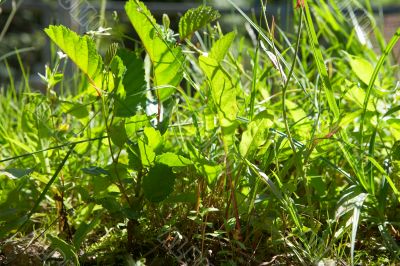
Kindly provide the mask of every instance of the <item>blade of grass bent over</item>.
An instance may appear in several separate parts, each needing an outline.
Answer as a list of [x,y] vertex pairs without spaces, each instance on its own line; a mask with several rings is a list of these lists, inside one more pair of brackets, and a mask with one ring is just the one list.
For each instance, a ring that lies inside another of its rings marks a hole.
[[332,86],[331,85],[329,77],[324,61],[318,40],[311,15],[311,13],[308,4],[308,0],[304,1],[304,6],[306,17],[306,21],[307,29],[310,40],[310,42],[316,63],[318,71],[322,78],[322,83],[326,96],[329,106],[334,115],[336,121],[339,117],[339,109],[336,103]]
[[400,28],[398,28],[396,32],[390,41],[381,57],[380,58],[375,68],[370,80],[366,93],[364,100],[363,107],[363,113],[361,118],[360,127],[361,138],[360,141],[361,145],[363,142],[364,129],[365,117],[369,100],[371,93],[379,72],[387,56],[389,55],[400,38]]

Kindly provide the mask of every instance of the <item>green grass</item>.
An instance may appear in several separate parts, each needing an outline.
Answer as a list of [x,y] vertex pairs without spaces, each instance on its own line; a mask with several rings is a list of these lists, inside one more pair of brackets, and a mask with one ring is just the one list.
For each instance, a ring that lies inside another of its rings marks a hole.
[[[183,15],[176,36],[167,30],[169,20],[164,16],[163,26],[158,25],[148,10],[139,2],[132,0],[126,6],[127,14],[141,41],[132,51],[124,39],[103,49],[106,42],[98,37],[81,37],[64,27],[52,26],[44,30],[54,45],[52,50],[61,49],[69,58],[53,56],[53,61],[42,76],[46,85],[45,92],[35,92],[29,85],[29,69],[19,57],[23,79],[15,81],[10,73],[9,84],[0,90],[0,227],[1,253],[8,263],[15,264],[29,252],[38,243],[51,247],[41,255],[41,260],[55,260],[48,254],[55,249],[61,251],[63,259],[75,264],[169,264],[210,262],[216,265],[251,265],[266,262],[307,265],[333,261],[339,264],[395,264],[399,262],[400,140],[399,115],[399,67],[391,53],[400,36],[400,29],[387,44],[378,30],[357,32],[347,15],[319,0],[307,1],[304,7],[294,10],[293,31],[285,32],[267,18],[268,5],[258,22],[241,13],[248,25],[248,36],[222,32],[218,19],[220,15],[210,7]],[[77,66],[72,75],[64,72],[69,63]],[[7,67],[7,57],[0,62]],[[108,52],[100,55],[97,48]],[[114,32],[115,36],[123,36],[122,32]]]

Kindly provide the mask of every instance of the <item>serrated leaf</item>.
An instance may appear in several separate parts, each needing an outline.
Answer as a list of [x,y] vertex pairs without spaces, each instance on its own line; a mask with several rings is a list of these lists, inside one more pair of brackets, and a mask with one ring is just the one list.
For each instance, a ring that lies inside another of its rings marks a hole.
[[181,40],[186,39],[191,37],[194,32],[200,29],[205,26],[209,23],[219,18],[220,16],[219,12],[211,7],[202,5],[196,8],[189,9],[179,21],[179,33]]
[[168,152],[160,155],[156,157],[156,162],[172,167],[182,167],[187,166],[193,164],[190,160],[180,155],[175,154],[175,153]]
[[[57,26],[52,25],[44,30],[51,40],[68,56],[89,79],[92,84],[95,77],[102,71],[103,65],[102,58],[98,53],[94,41],[87,36],[80,36],[66,27],[61,25]],[[95,88],[98,90],[99,85]]]
[[175,179],[175,176],[170,167],[162,164],[158,164],[151,168],[148,174],[144,177],[143,182],[143,189],[145,197],[150,201],[154,202],[158,202],[162,201],[168,197],[168,195],[172,193]]
[[63,240],[55,236],[48,234],[46,238],[50,240],[52,248],[58,250],[62,255],[64,259],[63,263],[68,265],[68,261],[74,265],[80,265],[78,257],[74,248],[74,247]]
[[146,88],[145,73],[142,59],[137,57],[135,53],[124,49],[120,49],[114,59],[111,65],[111,69],[114,74],[114,83],[118,87],[114,96],[115,101],[114,105],[115,109],[115,115],[118,117],[128,117],[136,115],[137,106],[144,106],[146,101]]
[[183,77],[183,72],[181,68],[184,58],[182,50],[179,46],[175,47],[168,44],[162,37],[162,31],[160,26],[158,25],[148,9],[142,2],[131,0],[125,5],[126,12],[132,24],[140,38],[153,65],[154,71],[154,75],[153,79],[154,85],[158,91],[160,100],[163,101],[169,98],[174,92],[176,88],[180,83]]
[[214,59],[218,62],[220,62],[223,60],[227,53],[236,35],[236,33],[234,32],[230,32],[222,37],[214,43],[210,51],[209,56]]

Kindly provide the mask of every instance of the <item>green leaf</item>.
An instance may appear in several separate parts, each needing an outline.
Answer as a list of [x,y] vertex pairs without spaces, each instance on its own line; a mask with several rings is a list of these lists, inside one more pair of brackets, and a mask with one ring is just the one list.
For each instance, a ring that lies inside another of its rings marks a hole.
[[162,135],[168,130],[170,123],[170,121],[174,112],[175,107],[177,104],[176,99],[172,98],[171,98],[163,102],[163,110],[162,121],[161,121],[157,124],[157,128],[160,132]]
[[109,131],[109,135],[113,143],[119,147],[122,148],[128,140],[128,138],[125,127],[125,121],[123,120],[118,121],[114,122],[114,124],[110,126]]
[[151,168],[148,174],[144,177],[143,182],[143,189],[145,197],[150,201],[154,202],[158,202],[162,201],[168,197],[168,195],[172,193],[175,179],[175,176],[170,167],[162,164],[158,164]]
[[259,147],[266,142],[268,133],[269,133],[269,129],[274,123],[269,119],[259,119],[249,123],[247,130],[243,133],[241,143],[240,141],[239,150],[243,157],[246,157],[250,155]]
[[[352,69],[352,70],[356,75],[364,84],[368,85],[371,79],[372,75],[374,71],[374,68],[370,62],[363,58],[355,56],[349,55],[348,56],[350,65]],[[365,98],[363,98],[359,100],[361,101]]]
[[321,47],[319,44],[316,32],[313,23],[312,17],[309,6],[307,1],[304,2],[305,6],[304,10],[306,14],[306,22],[308,34],[310,41],[312,51],[314,56],[318,71],[321,76],[321,80],[329,107],[333,114],[335,119],[338,119],[340,114],[339,109],[336,102],[334,93],[329,77],[327,69],[325,65],[322,53]]
[[142,59],[138,58],[135,53],[124,49],[119,49],[111,65],[112,72],[114,73],[114,84],[118,87],[114,96],[115,102],[115,115],[118,117],[128,117],[136,115],[137,106],[145,106],[146,100],[146,86],[144,66]]
[[221,127],[222,127],[223,135],[225,137],[226,145],[230,145],[233,141],[229,139],[234,133],[236,123],[236,118],[238,110],[236,99],[236,88],[232,81],[232,77],[225,71],[215,59],[208,57],[200,56],[199,61],[199,65],[206,75],[211,87],[211,92],[213,100],[218,111],[218,114]]
[[172,203],[190,203],[195,204],[196,202],[196,194],[192,192],[187,192],[189,193],[183,193],[176,195],[172,195],[168,197],[165,201],[165,202]]
[[74,265],[80,265],[79,260],[74,247],[63,240],[55,236],[49,234],[45,237],[50,240],[51,244],[51,247],[59,251],[62,255],[65,261],[62,263],[67,264],[68,264],[68,262],[72,263]]
[[109,172],[109,176],[110,180],[114,181],[118,181],[118,182],[126,180],[124,179],[129,179],[128,166],[124,164],[117,162],[119,163],[113,163],[109,165],[108,165],[106,170]]
[[107,66],[109,66],[113,60],[115,56],[116,56],[119,49],[119,44],[117,43],[112,43],[107,50],[105,57],[104,64]]
[[222,61],[226,55],[236,35],[236,33],[235,32],[231,32],[223,36],[217,41],[214,43],[208,56],[214,59],[218,62],[218,63]]
[[309,176],[308,179],[311,185],[315,190],[319,196],[323,196],[327,191],[326,184],[323,179],[322,176]]
[[394,113],[399,111],[400,109],[400,105],[393,107],[388,110],[383,116],[384,117],[386,117],[392,115]]
[[82,168],[82,171],[86,174],[92,175],[95,176],[108,175],[109,173],[108,171],[100,167],[94,166],[93,166],[86,168]]
[[89,116],[89,112],[87,106],[83,104],[78,102],[62,101],[61,104],[61,110],[67,114],[69,114],[79,119],[85,118]]
[[128,135],[129,139],[137,139],[138,137],[138,132],[143,130],[143,128],[152,126],[150,122],[151,118],[144,114],[145,115],[136,115],[132,117],[126,119],[125,125]]
[[202,5],[196,8],[189,9],[179,21],[179,33],[181,40],[189,38],[193,35],[194,32],[200,29],[205,26],[209,23],[219,18],[220,16],[219,12],[211,7]]
[[223,170],[223,167],[220,165],[209,165],[205,164],[205,165],[195,167],[198,168],[206,173],[207,181],[208,185],[210,186],[214,185],[217,180],[217,179]]
[[84,222],[81,223],[75,233],[72,241],[76,250],[79,250],[80,247],[88,233],[93,230],[95,226],[99,223],[100,219],[100,217],[99,215],[95,218],[88,224]]
[[57,26],[52,25],[44,30],[49,37],[78,67],[84,74],[88,77],[92,84],[94,84],[93,79],[102,71],[103,67],[102,58],[98,53],[94,41],[87,36],[82,37],[77,34],[66,27],[61,25]]
[[143,137],[139,139],[138,143],[141,157],[142,165],[147,166],[151,166],[154,162],[156,155],[159,151],[162,145],[162,137],[159,131],[158,131],[151,127],[148,127],[144,128],[144,133]]
[[184,60],[182,50],[179,46],[173,47],[164,40],[162,38],[162,31],[160,26],[156,22],[147,8],[142,2],[131,0],[125,5],[125,10],[132,24],[140,38],[153,65],[154,73],[153,82],[154,80],[154,85],[158,91],[160,100],[163,101],[169,98],[174,92],[176,88],[180,83],[183,77],[183,72],[181,66]]
[[159,155],[156,159],[156,162],[159,163],[172,167],[182,167],[194,164],[190,161],[190,160],[180,155],[179,155],[169,152]]
[[396,186],[396,185],[391,178],[386,172],[380,164],[373,158],[368,156],[368,160],[375,166],[380,173],[384,175],[386,179],[393,191],[397,197],[397,198],[400,203],[400,193]]
[[[349,88],[344,96],[345,99],[354,103],[359,107],[362,108],[363,106],[363,101],[365,97],[365,91],[361,88],[355,84],[352,84],[350,88]],[[371,101],[368,103],[367,110],[372,111],[376,110],[372,101]]]
[[29,168],[27,169],[18,169],[11,168],[4,170],[0,170],[0,176],[4,175],[8,177],[9,178],[14,179],[18,179],[31,174],[34,170]]
[[392,160],[400,161],[400,141],[396,141],[391,149],[391,154]]

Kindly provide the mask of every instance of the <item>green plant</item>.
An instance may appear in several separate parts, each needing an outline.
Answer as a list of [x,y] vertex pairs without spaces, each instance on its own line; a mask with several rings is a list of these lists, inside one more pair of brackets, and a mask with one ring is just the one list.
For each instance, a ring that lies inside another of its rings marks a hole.
[[[29,87],[18,92],[13,84],[0,102],[1,113],[0,140],[5,148],[0,151],[3,170],[0,175],[0,237],[5,238],[16,233],[25,234],[38,229],[38,241],[44,234],[54,249],[61,250],[65,259],[75,264],[90,262],[91,255],[110,253],[127,263],[162,260],[167,258],[186,263],[201,261],[184,253],[185,247],[202,258],[217,263],[260,263],[268,260],[306,265],[334,260],[352,264],[379,261],[398,260],[399,153],[398,100],[396,81],[400,78],[399,67],[389,60],[392,49],[400,37],[400,29],[389,43],[379,53],[366,45],[338,7],[318,0],[299,3],[294,13],[294,34],[284,32],[273,22],[267,20],[268,7],[262,2],[260,22],[255,22],[230,1],[246,21],[253,44],[235,32],[224,34],[218,23],[211,26],[221,15],[211,7],[201,6],[184,14],[179,23],[179,34],[174,34],[166,14],[160,26],[142,1],[129,0],[124,8],[141,42],[133,50],[126,48],[123,42],[111,44],[103,56],[96,47],[96,36],[80,36],[64,26],[50,26],[44,31],[61,52],[41,78],[47,83],[46,94],[29,92]],[[71,79],[62,71],[69,60],[78,68]],[[114,239],[122,239],[126,246],[119,246]],[[376,256],[368,256],[365,250],[376,251]],[[194,243],[186,247],[182,239]],[[5,114],[16,114],[12,120]],[[211,260],[207,250],[215,254]],[[366,241],[373,234],[375,241]],[[44,215],[53,208],[52,215]]]

